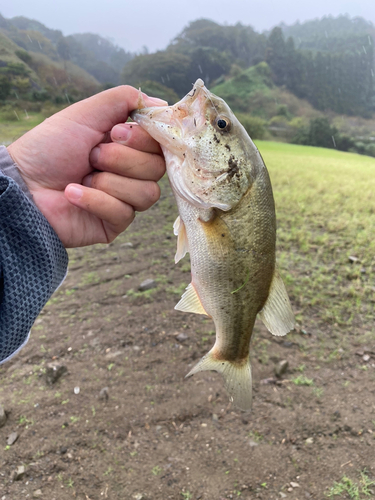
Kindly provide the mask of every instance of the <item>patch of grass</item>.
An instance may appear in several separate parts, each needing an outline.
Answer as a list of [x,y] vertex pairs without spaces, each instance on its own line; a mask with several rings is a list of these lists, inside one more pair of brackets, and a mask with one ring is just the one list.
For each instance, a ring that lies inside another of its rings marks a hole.
[[324,393],[324,389],[320,387],[315,387],[317,388],[313,388],[313,393],[318,399],[322,397]]
[[188,491],[184,492],[181,492],[181,495],[183,499],[188,500],[192,499],[193,498],[193,494]]
[[110,465],[107,470],[102,474],[105,476],[106,476],[112,473],[113,471],[112,467]]
[[25,424],[26,426],[27,427],[33,425],[34,425],[34,420],[31,419],[31,420],[26,417],[27,416],[21,415],[18,421],[18,424],[21,425]]
[[[358,155],[320,148],[298,146],[286,144],[256,141],[270,173],[274,192],[278,222],[278,262],[290,296],[301,318],[314,317],[317,325],[334,328],[348,327],[351,332],[363,334],[363,327],[371,331],[375,320],[375,311],[373,304],[375,293],[372,288],[375,277],[375,262],[373,257],[375,253],[375,206],[373,196],[375,189],[375,159]],[[348,256],[355,256],[358,260],[350,261]],[[336,359],[336,351],[330,359]]]
[[180,285],[176,286],[172,286],[167,288],[166,291],[180,296],[185,292],[186,288],[188,285],[185,283],[181,283]]
[[95,272],[86,272],[88,273],[84,273],[82,278],[81,283],[83,285],[87,285],[96,283],[100,282],[100,278],[98,274]]
[[4,111],[4,107],[0,112],[0,143],[4,145],[8,145],[32,128],[41,123],[45,118],[42,113],[34,113],[30,112],[24,113],[26,111],[14,106],[12,110],[8,110]]
[[148,290],[142,291],[136,291],[133,289],[129,289],[126,294],[129,298],[134,299],[141,297],[148,299],[152,298],[156,293],[156,292],[160,290],[156,287]]
[[312,386],[314,383],[313,379],[310,379],[303,375],[300,375],[290,380],[296,385],[308,386]]
[[151,471],[154,476],[156,476],[160,474],[162,470],[161,467],[157,466],[155,466]]
[[344,499],[347,494],[350,499],[357,500],[364,499],[364,496],[369,497],[375,495],[375,488],[371,489],[370,487],[375,487],[375,481],[370,480],[367,473],[366,469],[360,472],[360,478],[358,483],[348,477],[344,475],[340,482],[335,482],[334,484],[326,494],[327,497],[342,496]]
[[258,431],[254,430],[249,432],[248,437],[255,441],[255,442],[259,442],[263,440],[264,438],[264,436],[260,433]]
[[69,478],[66,483],[67,487],[69,488],[73,488],[74,482],[72,479],[73,478]]

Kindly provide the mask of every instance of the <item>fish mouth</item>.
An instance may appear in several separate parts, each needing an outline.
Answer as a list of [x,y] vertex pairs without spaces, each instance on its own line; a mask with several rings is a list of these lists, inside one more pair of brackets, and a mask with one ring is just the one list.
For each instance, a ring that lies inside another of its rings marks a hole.
[[209,92],[204,85],[203,80],[198,79],[193,86],[193,89],[183,98],[178,102],[172,106],[152,107],[142,107],[143,101],[140,96],[139,103],[139,108],[130,114],[131,119],[139,124],[156,140],[162,145],[175,154],[181,157],[186,152],[187,146],[185,139],[194,128],[196,133],[206,122],[205,114],[205,110],[207,98]]

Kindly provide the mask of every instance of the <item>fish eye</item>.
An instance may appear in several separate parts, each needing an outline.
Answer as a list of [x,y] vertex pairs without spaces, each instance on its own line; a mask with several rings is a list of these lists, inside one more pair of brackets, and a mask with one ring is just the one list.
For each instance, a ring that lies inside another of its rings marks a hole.
[[230,122],[227,118],[219,116],[216,120],[216,125],[219,130],[224,131],[228,131],[230,128]]

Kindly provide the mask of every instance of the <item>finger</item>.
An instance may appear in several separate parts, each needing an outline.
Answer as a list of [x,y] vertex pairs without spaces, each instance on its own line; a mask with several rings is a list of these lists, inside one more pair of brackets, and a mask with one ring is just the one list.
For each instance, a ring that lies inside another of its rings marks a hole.
[[94,148],[90,155],[90,161],[91,165],[94,169],[114,173],[135,179],[150,180],[157,181],[165,174],[165,165],[164,158],[157,154],[146,153],[115,143],[102,144]]
[[152,138],[146,131],[137,124],[133,122],[127,122],[127,123],[115,125],[111,132],[111,137],[112,141],[125,145],[131,148],[146,152],[159,154],[162,155],[162,152],[159,143]]
[[152,181],[135,179],[129,178],[106,172],[102,172],[98,173],[95,173],[85,179],[85,185],[104,192],[111,196],[116,198],[130,205],[137,211],[144,211],[151,207],[160,197],[160,189],[157,183]]
[[[131,111],[138,108],[139,100],[139,91],[131,86],[120,86],[101,92],[89,98],[74,104],[70,106],[61,112],[62,116],[91,128],[97,131],[104,133],[112,129],[115,124],[126,122]],[[145,106],[163,106],[167,105],[166,101],[156,98],[150,97],[141,92]]]
[[69,202],[78,207],[86,211],[102,220],[107,237],[108,242],[113,241],[117,235],[124,231],[131,223],[135,216],[134,209],[129,205],[118,199],[113,197],[102,191],[82,186],[78,184],[69,184],[65,190],[65,195]]

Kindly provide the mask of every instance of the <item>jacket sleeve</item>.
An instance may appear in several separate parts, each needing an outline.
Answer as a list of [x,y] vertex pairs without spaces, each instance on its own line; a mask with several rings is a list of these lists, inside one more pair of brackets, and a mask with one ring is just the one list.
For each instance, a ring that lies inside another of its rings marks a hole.
[[9,155],[5,147],[0,147],[0,364],[9,359],[25,345],[28,339],[30,329],[41,310],[50,297],[63,281],[67,272],[68,258],[67,253],[57,235],[46,219],[33,202],[32,197],[20,175],[17,167]]

